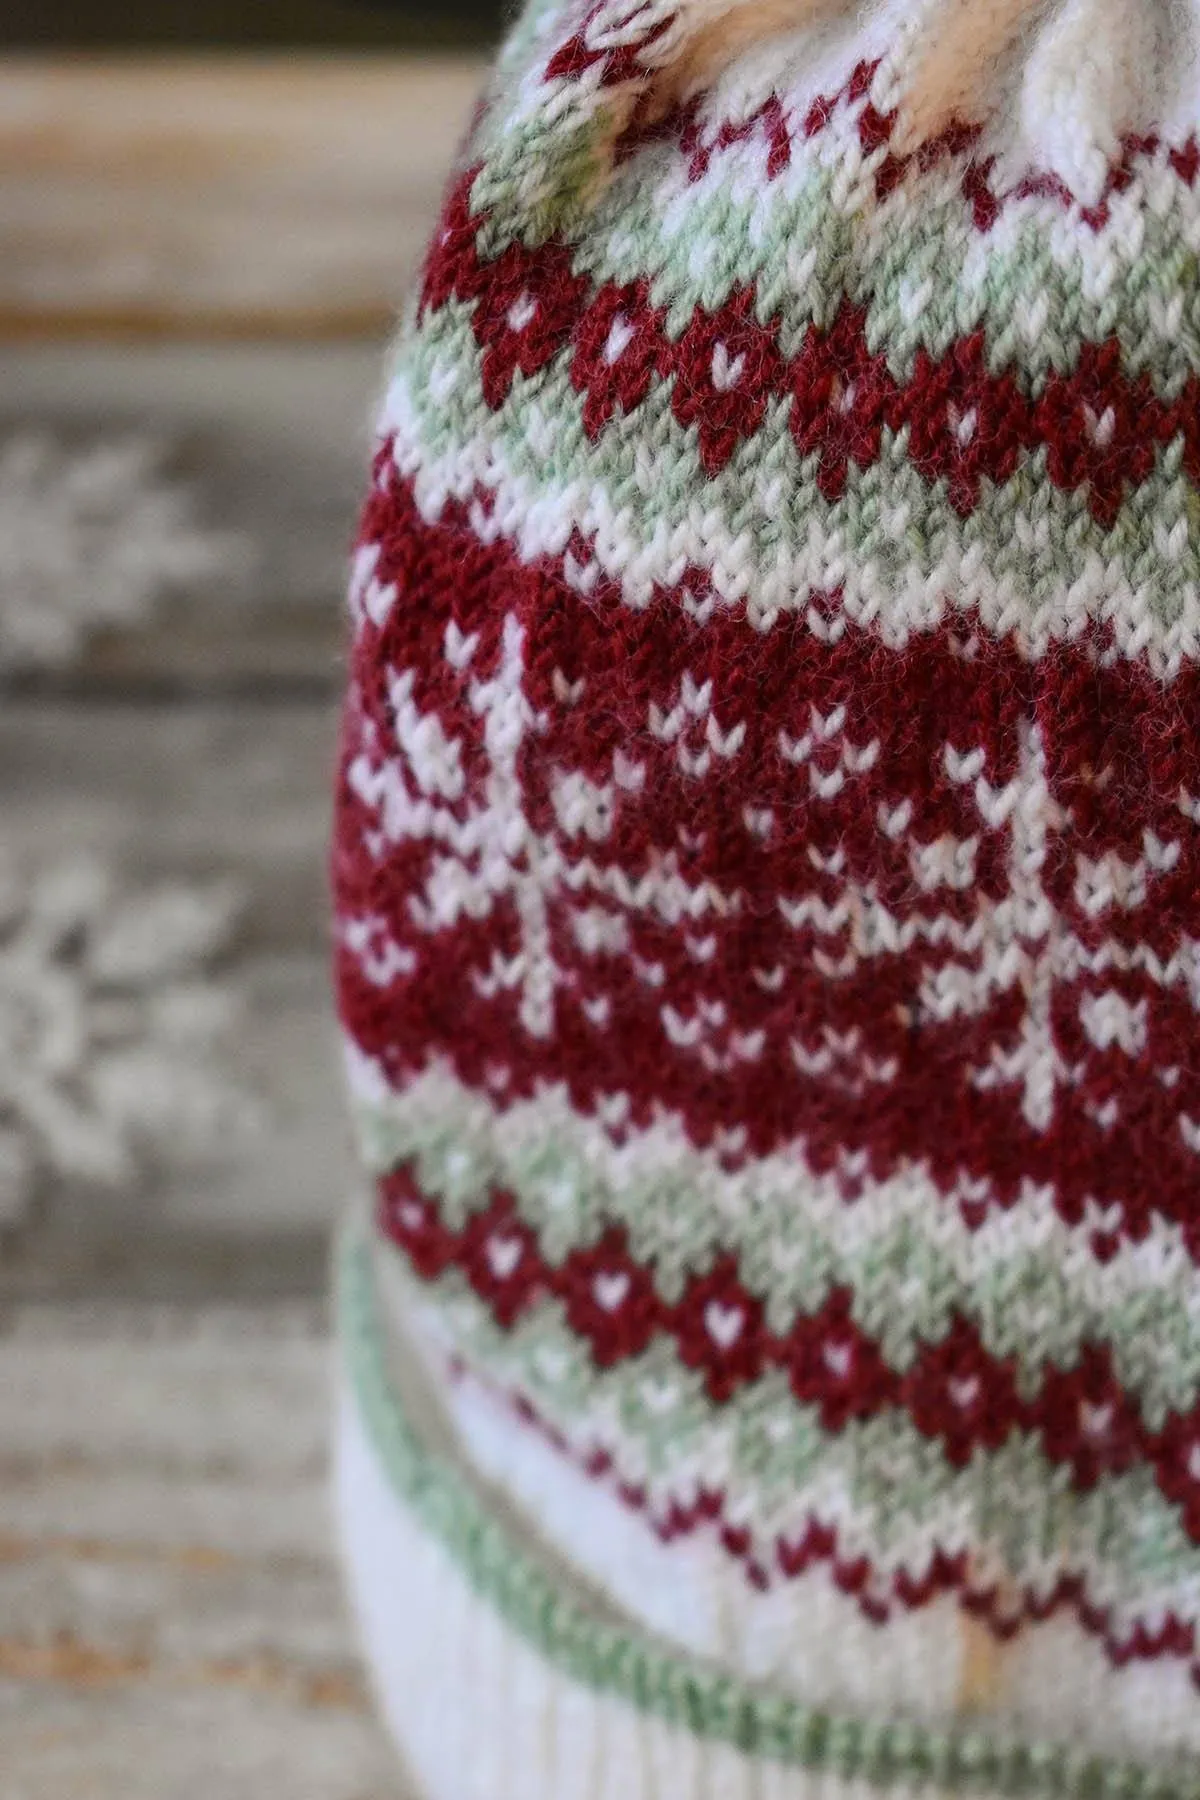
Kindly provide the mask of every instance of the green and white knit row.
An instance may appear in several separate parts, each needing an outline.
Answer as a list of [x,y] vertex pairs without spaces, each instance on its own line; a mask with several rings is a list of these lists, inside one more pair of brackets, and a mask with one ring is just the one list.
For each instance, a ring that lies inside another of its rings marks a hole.
[[778,1540],[802,1542],[813,1518],[837,1530],[840,1560],[866,1557],[884,1583],[901,1570],[920,1581],[937,1552],[969,1554],[973,1586],[1049,1595],[1063,1576],[1082,1576],[1091,1602],[1106,1609],[1118,1634],[1171,1613],[1185,1623],[1200,1622],[1200,1553],[1146,1466],[1102,1479],[1087,1492],[1071,1488],[1032,1436],[1014,1433],[998,1451],[977,1451],[966,1468],[954,1468],[940,1444],[922,1435],[905,1412],[893,1409],[834,1433],[823,1429],[818,1408],[798,1404],[782,1371],[772,1371],[719,1406],[706,1395],[701,1376],[684,1366],[673,1343],[660,1339],[636,1357],[602,1371],[566,1321],[560,1301],[544,1300],[503,1330],[457,1270],[432,1283],[417,1283],[387,1248],[381,1250],[406,1315],[434,1355],[457,1358],[499,1391],[524,1396],[581,1461],[600,1450],[613,1457],[613,1478],[645,1488],[651,1515],[659,1518],[716,1490],[725,1497],[726,1518],[749,1531],[756,1552],[772,1568]]
[[1150,1428],[1159,1430],[1170,1412],[1188,1410],[1200,1392],[1200,1277],[1175,1226],[1156,1220],[1141,1243],[1125,1242],[1102,1264],[1088,1246],[1099,1218],[1075,1229],[1061,1220],[1048,1189],[1032,1188],[1011,1209],[995,1212],[972,1231],[958,1205],[971,1186],[947,1195],[919,1165],[881,1182],[865,1181],[852,1208],[834,1177],[820,1177],[807,1168],[802,1143],[732,1171],[715,1150],[697,1150],[679,1122],[665,1117],[617,1143],[599,1119],[574,1111],[565,1088],[546,1086],[534,1099],[501,1109],[437,1066],[388,1098],[356,1052],[350,1058],[358,1132],[368,1164],[379,1175],[408,1160],[449,1225],[458,1231],[501,1190],[508,1192],[551,1264],[595,1243],[609,1226],[624,1226],[634,1258],[649,1269],[668,1303],[679,1300],[690,1277],[706,1273],[725,1250],[737,1255],[743,1284],[764,1305],[768,1327],[781,1335],[819,1309],[835,1287],[851,1289],[853,1317],[896,1371],[909,1369],[924,1346],[944,1339],[956,1312],[975,1322],[991,1355],[1015,1359],[1023,1392],[1036,1392],[1048,1365],[1071,1368],[1088,1342],[1109,1345],[1119,1381],[1137,1401]]
[[760,629],[840,587],[845,616],[897,648],[946,619],[973,611],[990,632],[1019,634],[1032,655],[1097,623],[1108,623],[1120,649],[1169,675],[1200,649],[1200,547],[1196,495],[1183,473],[1183,438],[1160,451],[1152,478],[1129,495],[1111,529],[1094,520],[1084,492],[1064,493],[1049,482],[1044,451],[1035,455],[1002,487],[983,482],[976,510],[965,519],[950,506],[943,482],[928,483],[908,460],[904,435],[885,434],[878,463],[863,472],[851,463],[842,499],[827,502],[815,485],[820,457],[800,458],[788,429],[789,399],[772,401],[758,433],[741,443],[720,475],[704,480],[694,430],[681,428],[671,412],[669,383],[658,383],[632,417],[617,419],[593,444],[582,429],[582,400],[569,381],[567,353],[533,379],[517,374],[504,405],[490,412],[480,389],[481,358],[465,306],[444,308],[406,348],[385,402],[380,426],[396,435],[395,458],[427,519],[437,519],[447,499],[469,500],[481,485],[494,496],[490,532],[508,538],[523,559],[562,555],[575,529],[594,542],[595,561],[635,606],[648,603],[655,583],[674,586],[689,563],[707,571],[723,603],[741,605]]
[[[722,1653],[738,1623],[724,1604],[733,1590],[694,1579],[695,1546],[662,1553],[647,1533],[639,1554],[620,1564],[609,1594],[628,1595],[636,1568],[646,1569],[638,1600],[617,1608],[571,1574],[545,1540],[561,1535],[534,1500],[535,1533],[496,1501],[505,1484],[485,1483],[429,1424],[409,1334],[384,1315],[364,1243],[352,1236],[339,1257],[338,1314],[348,1376],[379,1467],[375,1492],[353,1453],[342,1462],[342,1497],[361,1601],[387,1633],[402,1615],[406,1661],[381,1670],[390,1685],[397,1675],[406,1716],[423,1723],[433,1764],[463,1742],[445,1698],[470,1693],[486,1703],[486,1718],[439,1792],[485,1800],[516,1787],[531,1795],[531,1769],[545,1770],[538,1792],[556,1800],[623,1800],[638,1769],[663,1793],[719,1792],[730,1800],[863,1800],[864,1795],[975,1796],[987,1800],[1197,1800],[1197,1716],[1186,1662],[1112,1670],[1100,1649],[1066,1618],[1024,1635],[1005,1654],[1002,1687],[992,1692],[990,1725],[961,1716],[974,1634],[961,1632],[961,1614],[936,1605],[873,1636],[850,1672],[860,1640],[842,1612],[836,1634],[822,1638],[823,1610],[803,1612],[779,1648],[798,1686],[772,1678],[763,1657]],[[820,1575],[765,1595],[750,1592],[741,1571],[726,1559],[725,1568],[753,1603],[753,1630],[770,1629],[771,1602],[811,1596]],[[477,1601],[467,1609],[443,1580],[412,1585],[432,1553],[450,1558]],[[411,1508],[412,1528],[383,1556],[378,1484],[386,1478],[398,1517]],[[708,1656],[693,1607],[699,1594],[721,1611],[716,1655]],[[563,1689],[556,1708],[538,1710],[533,1660]],[[619,1743],[590,1707],[589,1698],[630,1718]],[[810,1685],[804,1674],[819,1654],[823,1676]],[[584,1525],[589,1553],[600,1547],[601,1532]],[[580,1503],[572,1510],[577,1531],[593,1510]],[[364,1534],[354,1513],[361,1500],[369,1520]],[[521,1433],[531,1456],[538,1436]],[[897,1664],[911,1654],[911,1679]],[[717,1567],[715,1548],[701,1576]],[[458,1650],[443,1655],[448,1634]]]
[[[1200,197],[1175,174],[1161,151],[1111,204],[1109,221],[1095,232],[1079,226],[1055,200],[1032,196],[1008,204],[990,233],[979,232],[961,192],[961,161],[921,176],[919,205],[908,183],[877,204],[872,191],[846,193],[843,171],[829,165],[834,146],[818,139],[819,156],[797,148],[797,162],[770,184],[762,177],[766,147],[737,144],[713,153],[710,169],[692,184],[677,156],[659,146],[628,164],[587,225],[572,266],[598,282],[649,279],[651,303],[667,308],[667,334],[678,338],[697,308],[715,312],[739,287],[756,283],[756,314],[762,324],[777,319],[780,350],[789,359],[800,349],[810,322],[827,329],[845,299],[865,309],[868,345],[885,354],[894,377],[908,379],[920,348],[939,359],[961,338],[982,330],[992,372],[1011,371],[1025,392],[1039,393],[1050,371],[1071,372],[1084,345],[1118,339],[1129,375],[1147,372],[1163,397],[1173,397],[1197,367],[1196,347],[1200,318]],[[505,233],[484,229],[488,253],[499,253]]]
[[677,0],[607,0],[603,7],[571,17],[564,9],[541,9],[518,29],[518,49],[505,58],[488,117],[482,122],[473,150],[486,158],[480,186],[480,203],[490,205],[534,240],[542,239],[581,214],[602,191],[611,173],[614,138],[628,118],[635,84],[608,85],[600,61],[574,75],[546,77],[546,65],[565,34],[581,26],[589,47],[600,53],[640,44],[646,46],[646,66],[669,63],[691,28]]
[[[1008,369],[1036,392],[1050,370],[1071,371],[1084,344],[1118,339],[1130,374],[1148,372],[1168,398],[1197,370],[1196,344],[1200,321],[1200,192],[1174,171],[1168,144],[1138,158],[1129,186],[1110,197],[1106,222],[1090,229],[1057,199],[1031,195],[1006,202],[995,225],[983,234],[961,189],[966,156],[949,158],[877,199],[874,180],[886,150],[862,154],[857,131],[865,100],[841,105],[827,128],[806,141],[793,111],[791,166],[768,181],[766,135],[710,149],[709,167],[695,182],[674,144],[651,144],[625,163],[597,201],[567,221],[578,240],[574,268],[599,282],[650,279],[652,302],[668,309],[667,332],[678,337],[697,308],[716,310],[742,285],[757,283],[757,316],[764,323],[777,315],[783,354],[794,355],[811,320],[824,328],[844,297],[865,308],[870,346],[885,352],[894,376],[908,378],[918,348],[940,357],[958,338],[983,330],[993,371]],[[520,208],[511,207],[530,166],[522,126],[509,120],[472,192],[474,211],[500,206],[481,228],[481,250],[497,256],[511,239],[537,240]],[[562,130],[562,121],[536,110],[536,131]],[[710,102],[708,130],[715,139],[721,110]]]
[[1118,1664],[1073,1613],[1063,1610],[989,1651],[984,1626],[965,1621],[961,1594],[942,1591],[917,1609],[891,1602],[885,1622],[863,1610],[861,1596],[843,1591],[829,1565],[819,1562],[764,1589],[751,1583],[710,1526],[664,1545],[640,1513],[537,1430],[514,1429],[511,1405],[469,1374],[445,1390],[445,1403],[481,1477],[536,1523],[539,1539],[646,1630],[758,1685],[789,1693],[811,1705],[833,1706],[858,1714],[941,1723],[960,1715],[972,1657],[1003,1673],[988,1694],[1006,1716],[1049,1740],[1159,1751],[1168,1743],[1200,1751],[1200,1718],[1188,1661],[1166,1657],[1153,1664],[1155,1710],[1146,1712],[1146,1663]]

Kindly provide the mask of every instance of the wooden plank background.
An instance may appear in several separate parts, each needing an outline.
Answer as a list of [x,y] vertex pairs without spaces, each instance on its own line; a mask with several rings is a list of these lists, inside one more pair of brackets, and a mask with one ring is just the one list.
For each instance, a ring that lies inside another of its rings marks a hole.
[[[55,1184],[0,1260],[0,1296],[87,1291],[87,1270],[101,1260],[123,1291],[194,1293],[194,1267],[226,1267],[220,1289],[313,1291],[323,1278],[324,1231],[353,1184],[329,994],[325,869],[337,704],[342,674],[344,569],[368,459],[369,421],[381,358],[377,344],[274,345],[160,345],[136,349],[64,344],[0,349],[1,436],[33,427],[71,445],[142,430],[162,445],[169,478],[187,483],[198,524],[232,534],[245,547],[244,574],[163,603],[145,624],[100,634],[65,668],[0,680],[0,760],[4,846],[23,866],[39,866],[60,849],[95,855],[132,885],[231,880],[245,898],[224,973],[243,1005],[244,1024],[230,1044],[231,1078],[262,1103],[263,1127],[241,1144],[214,1143],[210,1156],[162,1170],[115,1192],[71,1181]],[[280,1241],[277,1251],[240,1269],[232,1248],[238,1238]]]
[[163,602],[144,625],[100,634],[67,668],[0,680],[0,842],[21,867],[67,852],[93,854],[129,883],[234,881],[244,907],[220,972],[242,1006],[228,1049],[228,1078],[252,1097],[259,1116],[244,1138],[219,1138],[115,1188],[62,1179],[43,1182],[33,1210],[0,1244],[0,1793],[44,1800],[259,1800],[265,1790],[304,1800],[402,1800],[407,1788],[371,1710],[335,1565],[325,1490],[329,1381],[325,1294],[329,1226],[356,1188],[329,992],[325,864],[336,711],[342,671],[345,555],[366,470],[369,416],[381,361],[378,342],[125,346],[65,342],[0,348],[0,438],[32,427],[68,444],[145,431],[163,445],[166,474],[187,486],[199,525],[232,534],[248,551],[240,579]]
[[342,593],[387,328],[425,240],[450,158],[480,79],[477,62],[271,60],[0,62],[0,493],[5,448],[38,437],[66,454],[131,438],[157,446],[160,479],[186,497],[191,524],[238,552],[125,627],[84,633],[76,654],[50,668],[0,666],[0,843],[19,875],[64,856],[92,855],[131,889],[230,881],[243,899],[214,975],[241,1005],[225,1054],[230,1082],[254,1102],[248,1128],[145,1163],[133,1179],[108,1185],[43,1172],[34,1204],[0,1236],[0,1794],[35,1800],[226,1800],[385,1800],[407,1790],[372,1717],[333,1563],[324,1489],[328,1388],[325,1292],[328,1227],[356,1186],[329,995],[325,863],[334,734],[344,652]]
[[0,333],[10,336],[94,332],[263,336],[373,333],[385,328],[424,243],[430,205],[445,177],[479,85],[482,68],[476,59],[290,56],[9,61],[0,68]]
[[212,1298],[192,1308],[43,1307],[10,1315],[0,1350],[0,1793],[15,1800],[300,1800],[403,1800],[404,1781],[374,1722],[332,1558],[325,1481],[328,1374],[324,1327],[313,1307],[225,1307]]

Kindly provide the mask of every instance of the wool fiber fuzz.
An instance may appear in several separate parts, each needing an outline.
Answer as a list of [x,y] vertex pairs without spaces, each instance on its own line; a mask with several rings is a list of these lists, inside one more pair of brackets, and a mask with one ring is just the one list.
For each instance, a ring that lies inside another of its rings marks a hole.
[[499,53],[391,355],[354,571],[333,857],[338,998],[372,1214],[350,1234],[339,1277],[347,1378],[340,1489],[349,1563],[386,1711],[429,1800],[960,1800],[1200,1800],[1200,94],[1192,0],[926,0],[855,9],[831,0],[532,0]]

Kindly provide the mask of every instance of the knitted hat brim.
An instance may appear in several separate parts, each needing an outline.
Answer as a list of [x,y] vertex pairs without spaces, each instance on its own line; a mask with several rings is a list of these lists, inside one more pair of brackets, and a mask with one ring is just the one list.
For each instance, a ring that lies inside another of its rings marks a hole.
[[367,1234],[351,1227],[338,1250],[337,1299],[342,1371],[335,1496],[348,1579],[380,1708],[425,1800],[564,1800],[583,1792],[597,1800],[690,1800],[710,1791],[732,1800],[841,1800],[875,1793],[950,1800],[951,1795],[1188,1800],[1200,1795],[1200,1773],[1080,1755],[1070,1748],[991,1737],[978,1731],[938,1732],[904,1722],[840,1718],[726,1678],[701,1661],[665,1649],[555,1570],[491,1504],[483,1485],[452,1451],[449,1427],[427,1417],[429,1400],[413,1362],[413,1391],[383,1338]]

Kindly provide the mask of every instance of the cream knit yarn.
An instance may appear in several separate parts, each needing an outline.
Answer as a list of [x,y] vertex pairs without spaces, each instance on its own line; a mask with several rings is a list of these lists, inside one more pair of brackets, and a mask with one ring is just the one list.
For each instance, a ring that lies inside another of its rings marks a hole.
[[349,1560],[385,1707],[429,1800],[863,1796],[1200,1796],[1200,90],[1197,12],[1148,0],[942,0],[851,15],[832,3],[781,34],[778,9],[623,0],[578,7],[529,7],[500,54],[392,356],[356,564],[334,857],[339,1002],[375,1218],[349,1239],[340,1276],[348,1371],[340,1486]]

